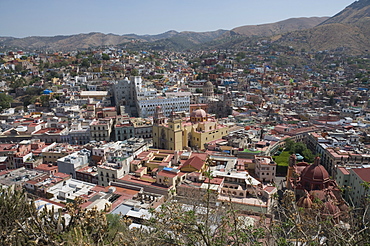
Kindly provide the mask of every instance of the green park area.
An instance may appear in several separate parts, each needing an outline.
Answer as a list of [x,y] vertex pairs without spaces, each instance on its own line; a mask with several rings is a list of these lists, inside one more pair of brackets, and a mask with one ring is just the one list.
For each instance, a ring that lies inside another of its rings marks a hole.
[[248,149],[244,149],[243,153],[244,152],[247,153],[251,153],[258,154],[262,152],[258,150],[253,150],[255,151]]
[[289,164],[289,158],[290,154],[289,151],[284,151],[279,155],[273,156],[274,161],[276,162],[278,166],[288,166]]
[[277,164],[277,175],[284,175],[287,173],[287,169],[289,164],[289,156],[294,153],[296,156],[298,162],[303,161],[310,163],[312,163],[313,162],[315,157],[312,153],[303,142],[295,142],[288,138],[288,139],[285,140],[286,144],[284,151],[279,154],[272,157],[273,159]]
[[280,155],[276,155],[272,157],[273,159],[277,164],[277,174],[284,174],[284,176],[287,172],[287,170],[289,163],[289,158],[290,154],[289,151],[283,151]]

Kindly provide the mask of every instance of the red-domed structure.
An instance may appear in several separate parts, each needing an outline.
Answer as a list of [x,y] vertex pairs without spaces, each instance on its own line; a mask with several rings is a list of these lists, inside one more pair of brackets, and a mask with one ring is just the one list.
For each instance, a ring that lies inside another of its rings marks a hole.
[[324,166],[320,165],[320,157],[316,157],[314,163],[311,165],[305,162],[296,163],[296,155],[291,155],[289,162],[289,166],[287,178],[287,187],[293,189],[305,190],[309,191],[314,190],[321,190],[326,189],[332,187],[337,187],[335,181],[330,179],[330,177]]
[[207,113],[202,109],[198,109],[191,112],[190,116],[190,120],[192,123],[197,122],[203,122],[207,121],[208,117],[207,119]]
[[307,195],[302,197],[298,200],[297,204],[299,207],[310,208],[311,208],[313,204],[312,200],[309,195],[308,193]]
[[347,210],[347,206],[345,205],[341,195],[341,192],[335,181],[331,179],[327,171],[320,163],[320,157],[316,157],[314,163],[311,165],[305,162],[296,163],[296,155],[290,155],[287,179],[287,188],[295,191],[298,206],[310,209],[312,208],[314,201],[319,200],[322,202],[321,210],[323,216],[330,216],[333,218],[338,218],[342,215],[344,215]]
[[308,166],[302,171],[300,181],[304,189],[309,190],[320,190],[328,187],[330,183],[330,177],[328,173],[325,168],[321,165],[319,164],[320,160],[319,156],[315,160],[314,164]]

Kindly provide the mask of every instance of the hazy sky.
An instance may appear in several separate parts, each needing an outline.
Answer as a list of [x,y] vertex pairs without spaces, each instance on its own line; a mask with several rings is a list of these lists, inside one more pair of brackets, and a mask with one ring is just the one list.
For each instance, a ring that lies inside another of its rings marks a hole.
[[121,35],[130,33],[143,34],[159,34],[169,30],[184,31],[211,31],[219,29],[231,29],[237,26],[270,23],[294,17],[333,16],[355,0],[228,0],[136,0],[132,1],[118,0],[0,0],[0,36],[11,36],[15,37],[64,35],[93,32],[112,33]]

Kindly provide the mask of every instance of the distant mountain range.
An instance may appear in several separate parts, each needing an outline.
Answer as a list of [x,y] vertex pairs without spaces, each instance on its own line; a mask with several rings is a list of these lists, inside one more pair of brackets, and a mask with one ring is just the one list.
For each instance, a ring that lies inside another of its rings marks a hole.
[[221,30],[209,32],[179,32],[171,30],[171,31],[156,35],[145,35],[127,34],[123,35],[109,34],[94,32],[86,34],[82,34],[63,36],[44,37],[40,36],[34,36],[22,38],[4,37],[0,37],[0,46],[6,46],[20,49],[39,50],[65,50],[86,49],[94,47],[108,46],[112,46],[126,43],[137,42],[144,43],[148,42],[151,43],[160,40],[171,39],[186,39],[193,44],[197,44],[210,41],[218,37],[228,31],[224,30]]
[[178,32],[173,30],[157,35],[145,35],[127,34],[123,35],[96,33],[81,34],[64,36],[56,36],[50,37],[34,36],[22,38],[4,37],[0,37],[0,45],[22,49],[37,49],[60,50],[87,49],[92,47],[107,46],[129,43],[137,43],[130,46],[141,46],[149,48],[162,49],[173,48],[177,50],[192,48],[197,45],[201,44],[232,35],[237,34],[248,37],[263,36],[268,36],[285,33],[285,32],[310,28],[315,26],[329,18],[327,17],[314,17],[310,18],[295,18],[275,23],[259,25],[251,25],[238,27],[231,30],[221,30],[206,32]]
[[274,23],[258,25],[248,25],[235,28],[231,30],[221,30],[206,32],[178,32],[173,30],[157,35],[143,35],[129,34],[121,35],[97,33],[80,34],[67,36],[39,37],[35,36],[23,38],[4,37],[0,37],[0,46],[11,47],[19,49],[36,50],[67,50],[86,49],[96,47],[121,45],[124,47],[134,49],[176,50],[216,48],[239,48],[257,38],[263,37],[278,45],[287,46],[291,46],[295,49],[304,49],[310,51],[330,50],[352,54],[360,54],[367,53],[370,49],[370,0],[360,0],[355,2],[334,16],[329,17],[293,18]]

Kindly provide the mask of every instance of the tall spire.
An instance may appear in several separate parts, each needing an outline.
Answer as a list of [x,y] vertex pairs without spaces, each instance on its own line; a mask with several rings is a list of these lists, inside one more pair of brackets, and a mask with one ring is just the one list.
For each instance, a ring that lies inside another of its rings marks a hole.
[[296,155],[294,154],[292,154],[289,159],[289,166],[292,167],[296,165]]
[[314,165],[317,166],[320,164],[320,158],[321,157],[317,156],[314,161]]
[[170,114],[170,119],[173,120],[176,118],[176,114],[174,110],[174,108],[173,108]]
[[165,117],[161,106],[157,106],[154,113],[153,119],[153,123],[158,125],[161,124],[165,123]]

